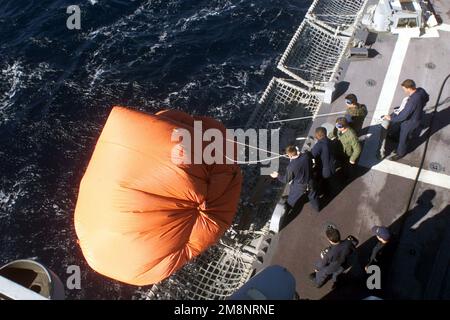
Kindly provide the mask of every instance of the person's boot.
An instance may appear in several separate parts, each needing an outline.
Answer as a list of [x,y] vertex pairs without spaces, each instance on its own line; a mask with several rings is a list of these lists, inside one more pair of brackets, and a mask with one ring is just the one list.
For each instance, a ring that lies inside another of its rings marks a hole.
[[291,212],[293,208],[292,206],[291,206],[286,202],[284,206],[285,206],[285,211],[284,215],[285,217],[289,215]]
[[379,151],[378,151],[376,156],[377,158],[377,159],[381,161],[382,160],[386,157],[384,150],[383,151],[381,150]]
[[321,208],[320,204],[319,199],[314,200],[316,201],[309,201],[310,204],[314,211],[314,213],[319,213],[321,209]]
[[403,155],[394,154],[389,160],[393,161],[397,161],[403,158],[405,156]]

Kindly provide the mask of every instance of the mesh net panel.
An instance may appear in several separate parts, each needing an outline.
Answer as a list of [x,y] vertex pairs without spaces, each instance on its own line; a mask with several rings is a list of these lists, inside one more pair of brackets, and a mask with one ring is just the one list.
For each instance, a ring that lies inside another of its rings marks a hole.
[[[302,116],[310,116],[316,114],[321,102],[317,95],[304,89],[292,84],[287,80],[277,78],[273,78],[251,116],[245,128],[269,129],[272,130],[279,129],[280,144],[279,147],[281,154],[287,142],[293,142],[288,131],[292,132],[292,126],[296,126],[294,127],[299,136],[306,134],[308,127],[312,121],[300,121],[284,123],[270,123],[268,122]],[[265,222],[269,220],[280,191],[284,188],[280,185],[272,185],[265,189],[265,195],[255,208],[258,212],[255,216],[255,225],[262,226]],[[243,174],[242,198],[245,204],[250,204],[249,199],[256,188],[259,181],[261,165],[241,166]],[[287,160],[281,157],[279,166],[284,168]],[[268,149],[271,150],[271,146],[268,142]]]
[[334,70],[338,64],[340,58],[344,53],[348,40],[342,37],[336,36],[330,32],[320,27],[315,25],[306,19],[294,37],[295,41],[289,46],[279,64],[289,71],[289,75],[300,81],[304,81],[310,83],[319,83],[324,84],[332,79]]
[[287,118],[291,113],[294,107],[306,110],[314,114],[317,110],[320,104],[320,100],[316,95],[305,90],[297,86],[291,84],[287,81],[276,78],[273,78],[269,85],[266,89],[257,107],[251,116],[249,121],[247,124],[246,128],[265,128],[267,129],[279,127],[279,124],[269,124],[269,122]]
[[[251,116],[245,128],[268,129],[280,129],[279,134],[281,141],[286,130],[285,124],[275,123],[271,124],[268,122],[290,118],[293,113],[307,116],[315,114],[320,106],[321,102],[317,95],[292,84],[285,80],[273,78],[263,94],[261,99]],[[255,187],[256,183],[255,177],[259,176],[260,166],[252,165],[243,168],[244,177],[243,194],[244,195],[251,191]],[[296,123],[297,128],[301,131],[306,129],[309,122],[306,121]]]
[[234,293],[249,277],[252,270],[252,266],[248,261],[244,261],[242,252],[236,248],[234,249],[219,243],[209,249],[169,278],[152,287],[152,289],[146,294],[148,298],[156,300],[176,299],[197,300],[222,300]]
[[343,28],[349,27],[355,23],[357,15],[364,5],[367,0],[330,0],[326,1],[320,0],[315,0],[309,12],[310,15],[320,21],[333,28],[340,26],[345,27]]

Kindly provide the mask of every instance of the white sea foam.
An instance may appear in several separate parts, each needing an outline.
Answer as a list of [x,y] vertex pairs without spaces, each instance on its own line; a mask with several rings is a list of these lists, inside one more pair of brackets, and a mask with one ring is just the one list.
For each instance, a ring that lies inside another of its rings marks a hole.
[[156,44],[155,44],[151,47],[150,48],[149,54],[150,52],[150,54],[154,54],[158,48],[162,47],[162,45],[158,43]]
[[176,23],[176,27],[177,26],[181,25],[181,30],[184,31],[190,27],[193,23],[201,20],[205,20],[209,18],[214,16],[218,16],[234,9],[238,7],[230,1],[226,1],[223,5],[213,8],[203,9],[186,18],[182,18]]
[[7,210],[3,210],[5,209],[3,208],[10,207],[15,204],[16,195],[13,193],[6,193],[2,190],[0,190],[0,209],[1,207],[0,213]]
[[190,96],[189,92],[192,90],[197,88],[201,86],[201,83],[198,81],[191,81],[185,85],[178,91],[176,91],[169,93],[167,97],[162,101],[163,105],[168,106],[170,106],[173,101],[179,99],[185,99]]
[[161,33],[159,37],[159,41],[162,42],[163,42],[167,39],[167,35],[168,35],[167,31],[165,31]]
[[24,75],[23,70],[23,68],[20,62],[21,61],[15,61],[13,65],[9,65],[4,69],[2,70],[2,74],[5,75],[7,80],[10,85],[10,89],[9,90],[5,95],[8,99],[10,99],[14,97],[17,91],[20,87],[21,85],[21,81]]
[[248,81],[248,73],[245,71],[239,71],[233,75],[235,76],[235,77],[238,81],[240,83],[244,86],[246,86]]
[[92,77],[92,79],[90,85],[90,87],[94,87],[93,86],[97,80],[98,80],[102,77],[100,76],[105,73],[105,71],[101,66],[96,69],[94,74],[90,76]]
[[14,211],[14,205],[15,207],[17,201],[24,193],[20,185],[15,184],[12,189],[13,190],[0,190],[0,219],[4,218],[8,218]]
[[[95,38],[99,35],[109,36],[114,33],[121,30],[120,26],[126,26],[128,21],[132,20],[137,16],[144,12],[147,6],[151,5],[151,1],[147,2],[149,3],[144,3],[139,7],[132,13],[119,19],[119,20],[112,24],[107,26],[105,26],[90,32],[91,33],[87,34],[87,39],[91,40]],[[94,0],[92,1],[96,1],[98,0]]]
[[7,65],[5,69],[1,70],[1,78],[8,84],[9,88],[6,92],[0,94],[0,110],[1,114],[0,121],[9,119],[5,113],[8,108],[10,108],[13,104],[12,98],[13,99],[23,86],[24,76],[23,68],[20,61],[16,61],[11,65]]
[[271,60],[269,57],[268,59],[264,59],[262,63],[259,68],[259,70],[255,71],[254,74],[259,75],[264,75],[269,66],[270,66]]

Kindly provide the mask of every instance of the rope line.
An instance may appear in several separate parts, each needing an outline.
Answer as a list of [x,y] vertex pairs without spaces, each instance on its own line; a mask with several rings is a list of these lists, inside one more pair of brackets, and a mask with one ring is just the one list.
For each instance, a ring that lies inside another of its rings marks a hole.
[[257,164],[263,162],[269,161],[283,157],[287,157],[288,156],[284,155],[271,151],[257,147],[247,144],[235,141],[230,139],[226,139],[226,141],[232,142],[240,145],[247,146],[247,147],[261,151],[267,152],[268,153],[278,155],[273,157],[272,157],[254,161],[240,161],[232,159],[223,154],[222,154],[226,159],[234,162],[238,164]]
[[271,121],[268,123],[275,123],[288,122],[292,121],[308,119],[322,117],[326,116],[342,114],[346,113],[346,111],[343,111],[339,112],[325,114],[322,114],[302,117],[285,119],[281,120]]

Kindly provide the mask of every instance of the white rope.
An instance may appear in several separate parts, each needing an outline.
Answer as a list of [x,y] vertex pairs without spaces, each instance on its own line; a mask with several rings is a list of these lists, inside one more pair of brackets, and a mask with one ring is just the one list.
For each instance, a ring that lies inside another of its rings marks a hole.
[[264,151],[271,154],[276,154],[278,156],[285,156],[278,153],[266,150],[261,148],[255,147],[254,146],[243,143],[238,142],[230,139],[226,139],[226,141],[232,142],[240,145],[247,146],[250,148],[252,148],[258,150]]
[[347,112],[345,111],[341,111],[343,112],[338,112],[332,113],[309,116],[294,118],[287,119],[281,120],[271,121],[267,123],[278,123],[294,121],[299,120],[310,119],[314,118],[327,116],[334,115],[343,114]]
[[285,155],[282,155],[273,157],[269,158],[266,158],[261,160],[249,161],[240,161],[232,159],[226,156],[223,156],[227,159],[237,164],[257,164],[261,162],[269,161],[283,157],[288,157]]
[[328,17],[356,17],[356,14],[314,14],[315,16]]
[[310,73],[315,73],[319,72],[323,73],[330,72],[334,71],[332,69],[322,70],[308,70],[295,67],[289,66],[286,68],[294,70],[299,71]]
[[269,161],[283,157],[287,157],[287,155],[283,155],[275,152],[270,151],[247,144],[238,142],[230,139],[226,139],[226,141],[232,142],[240,145],[247,146],[247,147],[262,151],[272,154],[276,154],[277,156],[254,161],[240,161],[232,159],[222,154],[226,159],[238,164],[257,164],[263,162]]
[[[283,157],[289,158],[286,156],[288,155],[284,155],[264,149],[243,143],[229,139],[224,139],[227,141],[252,148],[258,150],[263,151],[270,154],[274,154],[278,156],[255,161],[240,161],[232,159],[228,157],[222,153],[222,157],[223,156],[228,160],[238,164],[256,164],[262,162],[269,161]],[[191,128],[193,129],[194,133],[197,132],[203,136],[203,132],[199,131],[195,127]]]

